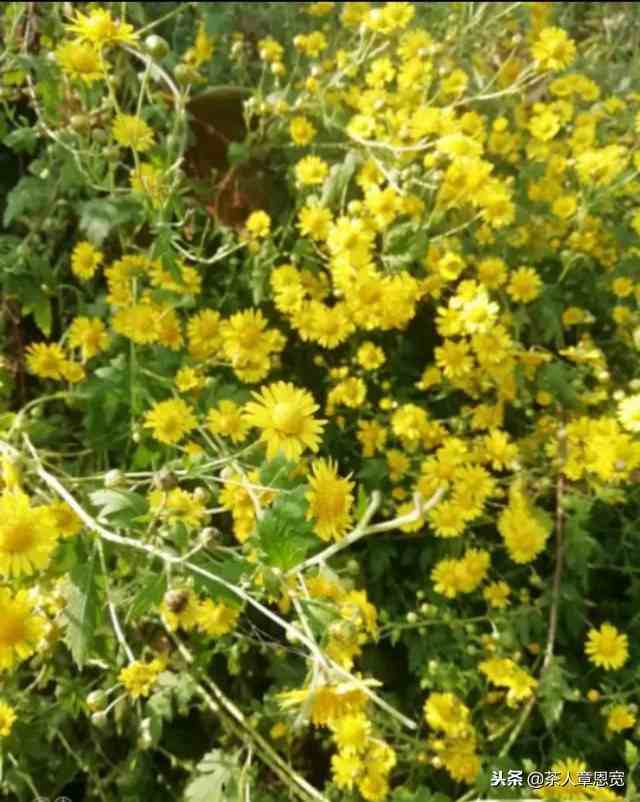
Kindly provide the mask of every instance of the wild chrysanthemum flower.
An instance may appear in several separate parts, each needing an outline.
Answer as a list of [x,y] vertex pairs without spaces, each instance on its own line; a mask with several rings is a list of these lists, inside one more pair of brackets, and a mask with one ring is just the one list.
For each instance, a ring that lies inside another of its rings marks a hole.
[[315,420],[312,414],[320,408],[314,402],[313,398],[307,391],[299,389],[289,383],[277,382],[253,394],[255,401],[245,404],[244,418],[248,425],[257,427],[262,430],[260,439],[267,444],[267,459],[273,459],[279,450],[283,451],[286,459],[297,460],[307,447],[315,453],[318,449],[325,420]]
[[222,602],[214,603],[211,599],[207,599],[200,603],[197,619],[197,625],[202,632],[213,637],[219,637],[231,631],[234,627],[241,611],[237,608],[229,606]]
[[300,210],[298,226],[302,234],[316,241],[322,241],[326,239],[332,219],[331,211],[325,207],[319,206],[305,206]]
[[77,40],[63,43],[55,51],[56,60],[65,74],[72,78],[81,80],[88,84],[105,77],[105,64],[101,54],[94,46],[86,42]]
[[313,139],[316,133],[316,129],[305,117],[297,116],[292,119],[290,123],[289,130],[292,139],[295,144],[302,146],[309,144]]
[[295,170],[296,178],[299,184],[304,185],[315,185],[322,184],[328,173],[328,166],[323,160],[316,156],[307,156],[297,163]]
[[541,279],[533,268],[521,267],[513,273],[507,288],[507,292],[514,301],[518,302],[527,303],[533,300],[539,295],[542,285]]
[[585,651],[592,663],[607,670],[621,668],[628,659],[628,636],[620,633],[612,624],[604,623],[599,630],[593,628],[589,630]]
[[489,605],[494,608],[499,609],[505,608],[509,604],[508,600],[511,590],[508,584],[501,580],[492,583],[483,590],[483,596]]
[[168,491],[155,489],[149,493],[149,502],[150,510],[160,518],[171,523],[181,522],[188,527],[194,528],[202,525],[203,521],[207,514],[204,502],[195,494],[179,488],[174,488]]
[[623,704],[619,704],[613,706],[608,712],[606,728],[610,733],[617,733],[635,726],[636,721],[636,717],[631,707]]
[[312,465],[312,476],[309,481],[310,490],[306,496],[309,503],[307,518],[315,520],[314,530],[322,540],[328,541],[332,538],[339,539],[351,521],[351,509],[353,502],[352,490],[355,485],[347,479],[339,477],[335,465],[329,460],[317,460]]
[[13,724],[17,717],[13,708],[3,702],[0,702],[0,737],[6,737],[10,735]]
[[120,671],[119,675],[119,679],[125,687],[130,696],[135,699],[144,696],[148,696],[159,675],[165,668],[165,662],[159,659],[155,659],[148,663],[141,661],[134,661]]
[[470,710],[454,693],[439,693],[435,692],[430,694],[424,705],[424,713],[425,719],[431,728],[441,731],[452,737],[463,737],[469,734],[471,729]]
[[154,133],[147,123],[139,117],[134,115],[129,115],[120,113],[115,117],[112,128],[114,138],[118,143],[124,147],[129,147],[137,152],[144,152],[150,149],[154,143]]
[[27,349],[27,366],[30,372],[41,378],[62,379],[64,375],[63,371],[66,363],[66,358],[63,349],[57,344],[36,343],[30,345]]
[[619,403],[618,408],[618,418],[623,427],[628,431],[633,432],[640,432],[640,393],[626,398]]
[[94,274],[97,268],[102,264],[103,258],[103,254],[90,243],[83,241],[76,244],[73,250],[71,260],[71,271],[78,277],[84,280],[90,279]]
[[219,402],[217,408],[210,410],[207,415],[207,428],[214,434],[218,434],[228,438],[234,443],[239,443],[246,439],[248,427],[242,416],[242,408],[234,402],[229,400],[224,400]]
[[26,590],[18,591],[14,597],[8,588],[0,588],[0,671],[10,669],[19,662],[26,659],[35,652],[37,644],[43,636],[45,631],[45,619],[34,612],[33,605]]
[[54,527],[54,522],[47,507],[31,507],[29,496],[19,491],[3,493],[0,497],[0,576],[15,576],[28,575],[47,566],[52,552],[56,545],[58,534]]
[[77,12],[72,22],[65,26],[66,30],[91,43],[98,47],[117,43],[124,44],[131,44],[137,41],[138,35],[130,24],[113,19],[109,10],[101,9],[93,9],[87,14]]
[[104,324],[99,318],[76,317],[73,321],[69,329],[69,345],[73,348],[81,348],[82,360],[86,361],[106,348],[109,342],[109,337]]
[[250,214],[245,224],[245,229],[250,237],[258,239],[267,237],[270,233],[271,219],[269,215],[264,210],[256,210]]
[[171,444],[177,443],[189,432],[197,427],[197,420],[191,407],[181,399],[171,399],[157,403],[146,415],[144,427],[153,429],[153,437],[162,443]]
[[334,739],[339,749],[346,753],[357,753],[363,751],[367,745],[367,740],[371,731],[371,723],[362,712],[337,718],[331,725],[334,735]]
[[547,27],[541,31],[532,48],[533,55],[541,69],[555,71],[567,67],[574,61],[576,50],[574,42],[570,39],[565,31],[556,27]]

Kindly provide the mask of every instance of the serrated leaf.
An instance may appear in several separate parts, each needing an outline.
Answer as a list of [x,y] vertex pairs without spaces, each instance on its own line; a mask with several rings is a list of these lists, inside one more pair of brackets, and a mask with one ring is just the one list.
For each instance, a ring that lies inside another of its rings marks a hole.
[[101,490],[90,493],[90,499],[93,505],[100,508],[98,520],[117,517],[118,523],[128,523],[133,519],[147,512],[147,502],[143,497],[133,492],[124,490]]
[[6,206],[3,219],[4,226],[8,226],[23,215],[32,215],[41,211],[46,208],[49,202],[51,193],[51,187],[50,183],[33,176],[24,176],[6,197]]
[[97,581],[98,556],[95,546],[89,552],[81,540],[76,539],[77,561],[70,573],[70,584],[65,612],[67,624],[66,640],[77,666],[82,670],[91,651],[95,637],[95,633],[101,617],[101,607]]
[[565,700],[572,698],[571,692],[566,673],[562,666],[562,659],[555,656],[541,680],[538,692],[538,706],[548,730],[552,729],[561,718]]
[[[255,569],[250,562],[238,558],[231,558],[223,560],[216,559],[208,553],[201,551],[192,557],[189,562],[232,585],[238,585],[242,577]],[[193,571],[193,580],[195,588],[199,592],[205,593],[214,600],[221,600],[233,605],[239,605],[238,596],[218,582],[199,573]]]
[[206,754],[196,769],[198,775],[188,784],[185,790],[185,802],[225,802],[232,798],[233,789],[237,784],[237,779],[239,775],[239,769],[236,758],[237,754],[231,757],[221,750],[215,749]]
[[256,530],[256,539],[267,565],[287,571],[306,558],[309,551],[319,543],[313,532],[312,524],[306,520],[305,512],[308,505],[304,497],[304,487],[290,493],[281,495],[259,521]]
[[148,612],[148,610],[160,603],[167,589],[167,581],[166,574],[162,571],[156,573],[150,571],[146,576],[131,605],[128,612],[127,620],[138,618]]

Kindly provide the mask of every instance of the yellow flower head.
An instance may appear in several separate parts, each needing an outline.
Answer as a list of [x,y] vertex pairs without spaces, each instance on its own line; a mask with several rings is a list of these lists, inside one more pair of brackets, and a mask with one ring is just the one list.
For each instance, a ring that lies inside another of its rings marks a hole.
[[592,663],[607,670],[621,668],[628,659],[628,639],[626,635],[620,633],[612,624],[604,623],[599,630],[593,628],[589,630],[585,651]]
[[171,444],[179,442],[185,435],[197,426],[197,421],[191,407],[181,399],[170,399],[158,403],[147,413],[144,426],[153,429],[153,437],[162,443]]
[[85,241],[81,241],[75,246],[72,253],[71,264],[71,270],[77,277],[83,280],[88,280],[93,276],[97,268],[102,264],[103,258],[103,254],[90,243]]
[[13,725],[16,719],[16,715],[14,709],[5,703],[0,701],[0,737],[5,737],[9,736]]
[[313,413],[319,409],[312,397],[307,391],[299,389],[289,383],[277,382],[253,394],[255,401],[247,403],[244,412],[244,418],[247,424],[263,430],[260,439],[267,444],[267,458],[272,460],[281,448],[287,459],[297,460],[306,448],[316,452],[319,446],[320,438],[325,421],[314,419]]
[[559,70],[567,67],[574,61],[576,50],[574,42],[570,39],[565,31],[556,27],[547,27],[541,31],[532,48],[533,55],[541,70]]
[[61,44],[55,51],[56,60],[65,74],[72,78],[81,80],[88,84],[105,77],[105,65],[100,52],[91,44],[81,41],[71,41]]
[[137,41],[138,35],[130,24],[113,19],[109,10],[103,9],[93,9],[87,14],[77,12],[72,22],[65,26],[66,30],[76,34],[79,38],[87,41],[99,47],[111,44],[131,44]]
[[139,117],[134,115],[130,115],[119,113],[114,120],[112,128],[114,138],[118,144],[124,147],[128,147],[137,152],[144,152],[150,149],[154,143],[154,133],[147,123]]
[[41,378],[63,379],[64,374],[64,369],[66,362],[66,358],[64,352],[58,344],[35,343],[30,345],[27,349],[27,366],[30,372]]
[[3,613],[0,617],[0,671],[10,669],[18,663],[26,659],[35,652],[38,641],[43,637],[45,629],[45,618],[35,613],[27,591],[23,590],[19,591],[13,597],[9,588],[0,588],[0,609]]
[[353,503],[352,490],[354,486],[348,479],[339,477],[334,464],[329,460],[317,460],[312,465],[313,476],[309,481],[310,490],[306,496],[309,502],[308,519],[315,519],[315,532],[324,540],[328,540],[332,537],[337,540],[341,537],[351,520],[350,510]]
[[120,671],[119,676],[120,683],[122,682],[130,696],[135,699],[144,696],[148,696],[159,674],[164,670],[165,666],[164,661],[159,659],[155,659],[149,663],[139,661],[135,661]]

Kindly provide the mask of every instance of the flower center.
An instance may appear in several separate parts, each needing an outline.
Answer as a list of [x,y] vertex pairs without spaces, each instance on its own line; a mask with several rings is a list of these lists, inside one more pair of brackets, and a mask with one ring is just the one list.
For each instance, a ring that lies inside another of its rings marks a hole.
[[17,522],[8,526],[3,532],[1,542],[2,550],[9,553],[23,553],[28,551],[32,546],[34,542],[34,534],[31,526],[24,522]]
[[301,433],[303,421],[301,416],[295,405],[290,402],[278,402],[273,409],[273,419],[274,427],[280,432],[286,435],[295,436]]

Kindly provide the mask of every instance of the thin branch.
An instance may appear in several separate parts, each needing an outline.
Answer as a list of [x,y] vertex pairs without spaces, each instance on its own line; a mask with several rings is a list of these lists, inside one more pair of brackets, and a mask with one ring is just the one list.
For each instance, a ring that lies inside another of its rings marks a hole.
[[[327,798],[322,794],[287,763],[280,756],[266,740],[248,724],[243,714],[223,692],[211,678],[204,676],[202,682],[197,682],[198,692],[208,705],[220,718],[223,724],[243,741],[250,750],[255,750],[264,763],[283,781],[294,794],[305,801],[328,802]],[[188,649],[175,635],[167,629],[167,633],[189,665],[193,665],[194,659]],[[209,686],[211,693],[204,687],[204,683]]]
[[[314,643],[297,627],[284,619],[255,599],[242,588],[227,581],[221,577],[193,563],[184,561],[182,557],[171,555],[148,544],[115,534],[98,523],[93,517],[88,514],[76,500],[53,475],[47,472],[42,466],[37,453],[27,435],[24,434],[25,442],[37,464],[36,472],[44,482],[69,504],[89,529],[101,536],[104,540],[148,553],[172,565],[179,564],[188,570],[220,585],[256,609],[290,634],[292,638],[304,644],[318,663],[327,660]],[[401,722],[406,727],[414,731],[418,728],[418,724],[398,711],[376,694],[365,682],[347,671],[334,661],[329,659],[328,664],[334,673],[350,682],[368,696],[376,705]]]
[[[557,631],[559,605],[563,564],[564,542],[564,513],[563,504],[565,488],[565,479],[563,471],[563,467],[561,463],[556,481],[555,564],[551,595],[551,605],[549,615],[549,627],[547,641],[543,660],[538,679],[538,690],[552,662]],[[522,712],[518,721],[507,741],[499,753],[499,757],[505,757],[520,734],[530,715],[537,700],[538,692],[533,692]],[[558,436],[560,443],[559,451],[562,458],[566,447],[566,433],[562,426]]]
[[377,510],[381,502],[381,497],[379,491],[374,491],[371,501],[362,518],[352,532],[339,541],[326,548],[321,552],[291,569],[286,573],[291,574],[303,571],[313,566],[324,562],[341,551],[351,546],[359,540],[370,534],[390,531],[416,522],[421,519],[423,515],[437,504],[445,493],[446,488],[440,487],[428,502],[423,501],[422,497],[418,492],[414,497],[414,508],[407,513],[385,522],[369,525],[369,522]]

